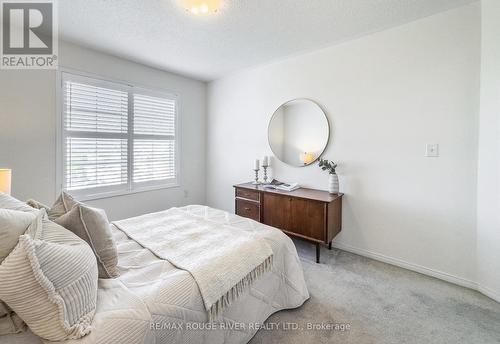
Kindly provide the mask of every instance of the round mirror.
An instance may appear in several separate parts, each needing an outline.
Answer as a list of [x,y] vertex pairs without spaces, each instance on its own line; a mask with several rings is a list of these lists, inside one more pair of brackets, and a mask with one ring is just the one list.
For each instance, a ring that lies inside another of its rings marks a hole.
[[315,102],[305,99],[297,99],[286,102],[277,109],[271,118],[268,129],[268,138],[271,149],[276,157],[283,162],[292,166],[306,166],[316,161],[326,148],[329,138],[329,127],[328,120],[324,112]]

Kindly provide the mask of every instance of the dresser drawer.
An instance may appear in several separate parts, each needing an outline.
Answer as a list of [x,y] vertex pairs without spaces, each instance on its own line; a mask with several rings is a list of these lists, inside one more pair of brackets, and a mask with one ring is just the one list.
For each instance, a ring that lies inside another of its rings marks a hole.
[[236,188],[236,197],[248,199],[256,201],[260,201],[260,195],[258,191],[251,190],[239,188]]
[[252,219],[256,221],[260,221],[260,207],[258,203],[253,202],[240,199],[236,199],[236,213],[237,215]]

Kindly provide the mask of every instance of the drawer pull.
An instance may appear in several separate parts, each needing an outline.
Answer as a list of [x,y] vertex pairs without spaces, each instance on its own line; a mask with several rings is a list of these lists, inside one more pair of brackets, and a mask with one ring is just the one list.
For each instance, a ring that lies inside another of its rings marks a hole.
[[245,207],[244,210],[249,211],[250,211],[250,208],[249,207]]

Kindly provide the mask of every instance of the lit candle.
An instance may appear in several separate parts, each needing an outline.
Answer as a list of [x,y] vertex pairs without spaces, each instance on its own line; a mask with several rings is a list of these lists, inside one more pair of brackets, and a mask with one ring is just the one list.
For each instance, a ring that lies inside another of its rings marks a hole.
[[268,156],[264,156],[262,164],[263,167],[268,167],[269,165],[269,161]]
[[305,152],[300,154],[300,160],[304,163],[302,164],[307,165],[311,163],[315,160],[315,157],[313,153],[307,152]]
[[256,159],[255,161],[254,170],[259,170],[260,168],[260,163],[259,159]]

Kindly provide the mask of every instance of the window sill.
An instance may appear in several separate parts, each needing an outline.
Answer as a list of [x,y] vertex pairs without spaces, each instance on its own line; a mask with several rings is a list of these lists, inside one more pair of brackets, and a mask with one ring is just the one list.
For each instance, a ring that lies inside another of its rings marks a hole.
[[132,190],[116,191],[91,195],[79,195],[78,192],[73,193],[69,190],[68,193],[75,197],[79,201],[91,201],[95,200],[111,198],[125,196],[134,194],[166,189],[175,188],[179,188],[180,184],[176,182],[176,183],[161,185],[153,186],[149,186],[139,187]]

